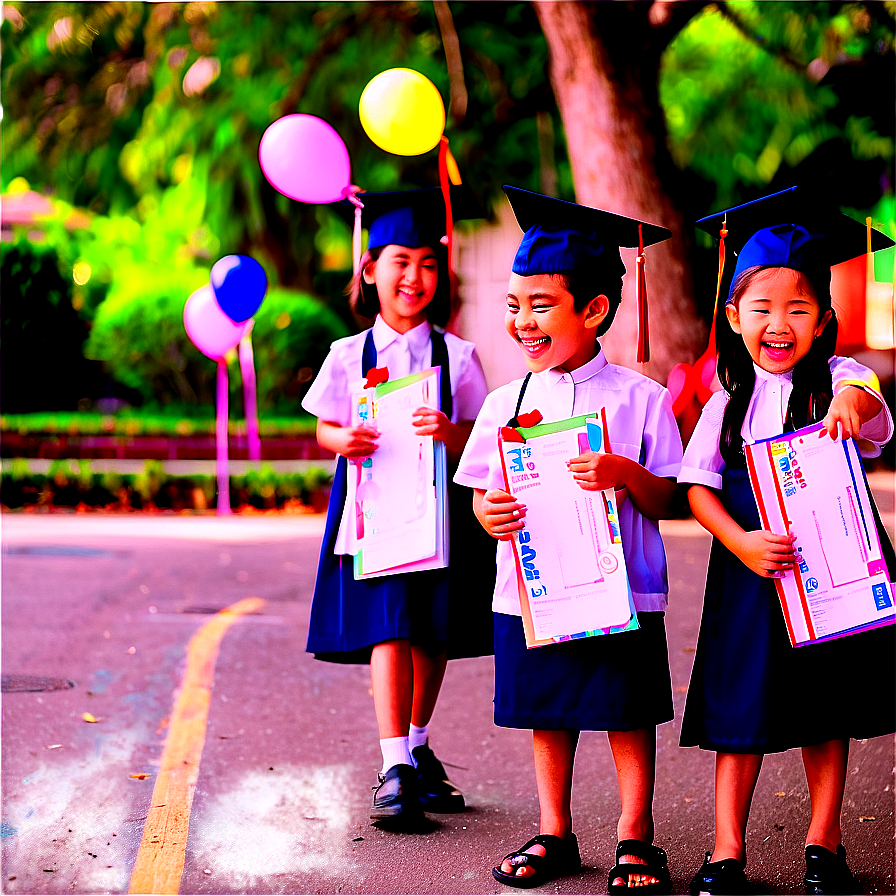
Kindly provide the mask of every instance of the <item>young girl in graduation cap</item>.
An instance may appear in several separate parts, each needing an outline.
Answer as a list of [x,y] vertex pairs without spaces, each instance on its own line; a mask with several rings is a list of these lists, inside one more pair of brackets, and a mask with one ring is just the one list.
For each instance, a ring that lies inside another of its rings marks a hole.
[[[829,267],[865,252],[866,228],[844,215],[815,207],[801,188],[793,188],[696,222],[702,229],[727,235],[727,241],[740,249],[728,301],[717,310],[718,375],[723,388],[708,400],[686,451],[679,481],[692,484],[687,495],[695,517],[714,535],[699,638],[682,727],[681,744],[716,751],[715,794],[715,844],[691,883],[691,893],[737,893],[745,888],[746,830],[751,801],[764,754],[801,746],[812,807],[805,852],[807,893],[856,893],[841,841],[840,817],[846,776],[849,738],[865,738],[894,732],[894,629],[887,627],[793,649],[772,580],[795,565],[794,535],[763,531],[746,470],[744,446],[820,420],[831,439],[857,437],[865,456],[876,456],[893,433],[893,424],[872,371],[850,359],[834,355],[838,324],[831,300]],[[893,244],[888,238],[872,230],[874,249]]]
[[[654,845],[653,800],[657,725],[673,718],[664,618],[667,596],[665,553],[656,520],[668,515],[676,497],[681,444],[669,393],[661,385],[631,370],[608,363],[598,339],[611,325],[621,300],[623,266],[619,246],[646,245],[669,238],[667,229],[511,187],[504,188],[524,234],[513,263],[506,302],[505,327],[523,354],[530,371],[526,377],[492,391],[482,406],[454,479],[474,489],[474,508],[483,527],[497,540],[497,577],[493,602],[495,630],[495,723],[503,727],[532,729],[541,832],[493,868],[493,877],[507,886],[529,888],[580,870],[581,861],[571,813],[573,763],[581,729],[607,731],[617,769],[622,808],[617,830],[616,866],[609,872],[609,892],[667,893],[670,879],[665,852]],[[638,630],[572,640],[526,649],[511,537],[525,525],[526,507],[506,490],[496,435],[503,425],[517,426],[527,413],[549,423],[603,409],[614,454],[585,453],[569,460],[570,475],[585,490],[617,489],[624,554],[639,624]]]
[[[396,830],[415,829],[424,812],[456,812],[465,809],[465,801],[428,745],[428,730],[449,656],[469,656],[492,652],[490,637],[459,644],[452,634],[466,625],[475,637],[476,616],[451,627],[458,588],[450,595],[446,569],[402,573],[355,581],[352,556],[339,552],[338,537],[344,507],[347,460],[365,458],[376,450],[379,433],[372,427],[353,423],[351,397],[369,380],[397,379],[433,366],[441,366],[441,407],[419,407],[412,416],[417,433],[445,442],[449,465],[457,462],[488,388],[473,344],[444,331],[451,309],[447,251],[442,238],[446,230],[446,209],[439,189],[361,195],[364,224],[369,227],[368,247],[351,288],[351,306],[361,317],[376,317],[371,329],[335,342],[303,401],[303,408],[318,417],[318,442],[338,456],[311,611],[307,650],[323,661],[369,663],[383,763],[370,814],[373,823]],[[452,187],[453,219],[476,216],[475,201],[465,187]],[[460,516],[464,505],[452,509],[452,517]]]

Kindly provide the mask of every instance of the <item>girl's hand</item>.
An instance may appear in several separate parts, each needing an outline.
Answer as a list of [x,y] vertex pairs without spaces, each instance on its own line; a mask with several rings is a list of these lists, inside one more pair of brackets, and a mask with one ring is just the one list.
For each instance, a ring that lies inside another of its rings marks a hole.
[[743,563],[754,572],[763,577],[779,578],[799,560],[799,554],[793,549],[794,535],[776,535],[766,530],[757,530],[743,533],[733,551]]
[[341,442],[341,446],[337,453],[349,458],[360,458],[369,456],[376,450],[379,433],[371,427],[362,425],[354,427],[342,427],[336,437]]
[[441,411],[422,405],[413,412],[412,421],[418,435],[429,435],[445,444],[448,460],[453,464],[457,463],[463,451],[473,425],[473,421],[462,421],[456,424]]
[[609,488],[620,490],[626,488],[625,475],[625,470],[627,459],[620,455],[608,454],[600,454],[588,451],[570,460],[567,465],[577,484],[585,490],[603,490]]
[[494,538],[504,541],[512,539],[512,533],[523,528],[526,509],[525,505],[517,501],[513,496],[502,490],[494,489],[484,492],[476,488],[474,492],[473,505],[475,514],[487,532]]
[[336,454],[351,458],[367,457],[374,452],[379,434],[373,427],[361,425],[357,426],[342,426],[336,422],[319,419],[317,423],[316,432],[318,443],[324,448]]
[[442,411],[421,405],[412,413],[412,422],[418,435],[429,435],[442,442],[450,442],[454,436],[457,427],[451,421]]
[[862,424],[876,416],[881,408],[881,403],[876,397],[860,388],[850,386],[840,391],[833,399],[823,422],[825,429],[832,439],[838,439],[838,423],[844,439],[858,436]]

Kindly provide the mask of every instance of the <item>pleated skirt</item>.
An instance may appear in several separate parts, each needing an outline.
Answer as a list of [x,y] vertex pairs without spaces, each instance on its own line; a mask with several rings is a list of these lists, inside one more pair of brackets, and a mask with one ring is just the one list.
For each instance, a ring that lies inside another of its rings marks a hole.
[[[752,572],[716,539],[712,545],[701,624],[682,724],[681,745],[723,752],[764,754],[846,738],[862,739],[892,733],[896,728],[896,627],[890,626],[795,648],[791,647],[774,582]],[[746,469],[729,469],[723,476],[722,501],[732,516],[746,531],[762,529]]]

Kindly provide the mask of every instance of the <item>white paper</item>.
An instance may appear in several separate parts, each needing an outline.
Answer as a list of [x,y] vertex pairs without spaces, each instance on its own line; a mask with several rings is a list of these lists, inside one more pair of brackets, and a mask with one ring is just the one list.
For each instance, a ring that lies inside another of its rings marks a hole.
[[885,564],[860,457],[854,440],[834,441],[825,434],[820,423],[746,447],[751,481],[764,526],[778,535],[789,531],[796,536],[795,546],[802,559],[797,568],[776,581],[792,644],[796,645],[859,631],[894,620],[893,590]]
[[530,612],[535,642],[606,633],[607,629],[629,624],[634,616],[618,522],[618,512],[614,490],[586,491],[576,483],[566,463],[589,449],[601,452],[607,441],[595,416],[532,428],[526,442],[500,441],[508,490],[526,507],[525,525],[513,540]]

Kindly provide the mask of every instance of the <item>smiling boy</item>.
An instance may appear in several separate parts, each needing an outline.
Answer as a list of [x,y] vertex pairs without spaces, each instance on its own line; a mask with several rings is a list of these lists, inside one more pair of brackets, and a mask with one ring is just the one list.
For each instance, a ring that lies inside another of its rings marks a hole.
[[[607,730],[618,774],[622,810],[617,829],[619,843],[608,883],[610,893],[637,887],[642,893],[668,892],[669,876],[665,853],[652,845],[656,725],[673,718],[664,619],[667,596],[665,556],[656,520],[669,515],[678,493],[676,481],[683,451],[668,392],[654,380],[607,362],[598,340],[611,325],[621,300],[623,266],[619,245],[638,245],[639,225],[647,246],[671,235],[663,228],[511,187],[504,187],[518,221],[525,232],[513,264],[506,301],[505,328],[523,354],[530,371],[526,378],[501,387],[486,397],[454,479],[474,489],[474,510],[483,527],[497,540],[497,577],[494,595],[496,679],[495,721],[499,726],[532,729],[540,810],[540,833],[492,870],[495,878],[506,885],[527,888],[578,870],[581,863],[570,808],[574,758],[580,730]],[[523,413],[538,410],[547,423],[605,409],[612,454],[585,453],[569,460],[570,473],[584,490],[618,490],[623,545],[639,630],[526,649],[511,538],[525,524],[526,506],[506,492],[497,443],[497,430]]]

